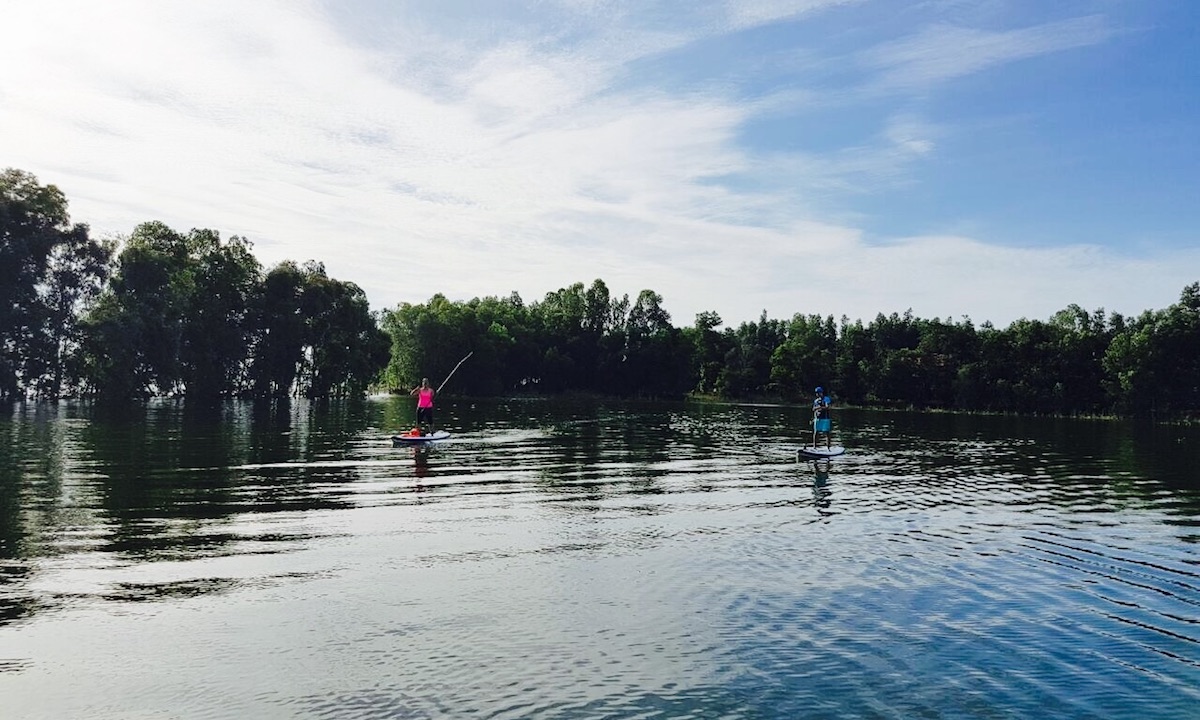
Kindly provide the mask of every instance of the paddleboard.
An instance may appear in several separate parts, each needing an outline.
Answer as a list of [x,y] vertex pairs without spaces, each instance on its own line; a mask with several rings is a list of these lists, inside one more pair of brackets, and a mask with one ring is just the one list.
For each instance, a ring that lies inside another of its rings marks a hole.
[[818,447],[805,446],[798,449],[797,454],[798,458],[821,459],[835,457],[844,454],[845,450],[844,446]]
[[450,437],[450,432],[443,430],[439,430],[430,434],[424,435],[405,434],[393,435],[391,438],[394,444],[399,445],[408,445],[421,444],[444,440]]

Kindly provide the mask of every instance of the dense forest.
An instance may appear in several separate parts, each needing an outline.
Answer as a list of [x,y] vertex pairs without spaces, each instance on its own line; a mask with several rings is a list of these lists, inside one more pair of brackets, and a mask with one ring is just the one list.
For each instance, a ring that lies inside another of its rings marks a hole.
[[227,397],[350,397],[374,388],[406,389],[427,375],[436,383],[469,352],[472,360],[454,378],[455,393],[477,396],[576,392],[627,397],[675,398],[696,394],[732,399],[801,401],[818,383],[832,390],[836,402],[863,405],[1032,413],[1149,415],[1164,418],[1200,416],[1200,282],[1184,287],[1178,303],[1131,318],[1070,305],[1045,321],[1023,319],[1004,327],[882,313],[869,322],[799,313],[787,320],[762,317],[727,328],[715,312],[700,313],[691,326],[675,327],[659,293],[643,289],[634,300],[612,295],[603,280],[573,284],[527,304],[516,294],[454,302],[437,293],[427,302],[372,313],[359,286],[327,277],[322,264],[285,262],[264,272],[247,240],[203,229],[180,233],[158,222],[142,223],[127,237],[100,242],[90,238],[87,226],[70,222],[65,195],[23,171],[7,170],[0,177],[0,397],[135,399],[158,395],[211,401]]
[[358,285],[329,278],[321,264],[284,262],[264,273],[247,240],[235,236],[223,241],[216,231],[194,229],[183,235],[159,222],[145,222],[117,242],[92,240],[86,225],[70,223],[65,196],[54,185],[42,185],[29,173],[10,169],[0,175],[0,399],[78,397],[125,400],[157,396],[184,396],[203,403],[231,396],[277,397],[295,394],[314,398],[362,394],[387,362],[389,344]]
[[526,306],[517,295],[452,302],[439,295],[425,303],[383,312],[383,327],[393,339],[391,361],[383,377],[393,386],[404,387],[424,373],[451,368],[463,352],[472,351],[472,369],[453,379],[463,393],[483,395],[507,394],[522,390],[543,393],[575,391],[650,397],[677,397],[691,392],[733,399],[802,401],[816,384],[831,389],[837,402],[861,405],[1056,414],[1119,414],[1189,417],[1200,415],[1200,282],[1184,288],[1179,302],[1164,310],[1146,312],[1134,319],[1070,306],[1046,321],[1020,320],[1003,329],[961,321],[915,318],[911,313],[879,315],[871,322],[798,314],[786,321],[762,317],[724,330],[716,313],[700,313],[691,327],[674,327],[657,294],[645,289],[631,305],[627,296],[614,299],[601,279],[586,287],[580,282]]

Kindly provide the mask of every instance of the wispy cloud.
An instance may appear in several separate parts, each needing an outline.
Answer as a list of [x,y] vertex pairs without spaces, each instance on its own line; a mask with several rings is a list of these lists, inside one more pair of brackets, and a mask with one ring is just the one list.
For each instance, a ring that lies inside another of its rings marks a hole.
[[1103,16],[1096,15],[1001,31],[990,31],[945,24],[935,24],[913,35],[883,44],[864,53],[860,61],[864,67],[880,72],[872,86],[878,89],[903,90],[923,89],[1003,64],[1066,50],[1100,44],[1113,36],[1114,30],[1108,26]]
[[728,20],[728,29],[738,30],[770,24],[782,20],[793,20],[807,14],[838,6],[860,4],[865,0],[729,0],[726,4],[726,13]]
[[[380,4],[369,17],[334,18],[348,6],[282,2],[168,2],[47,0],[10,6],[0,30],[0,163],[28,169],[65,189],[75,217],[103,232],[127,232],[138,222],[159,218],[183,230],[198,225],[250,237],[264,261],[320,259],[333,275],[363,285],[376,308],[425,299],[437,291],[459,298],[519,290],[528,300],[572,282],[601,277],[618,293],[656,288],[681,324],[701,310],[717,310],[730,322],[808,310],[862,316],[909,307],[929,315],[968,314],[980,320],[1046,314],[1070,302],[1085,303],[1128,266],[1120,254],[1080,245],[1037,251],[993,247],[967,237],[920,237],[868,242],[853,223],[853,198],[912,182],[911,169],[940,151],[941,123],[906,102],[884,109],[850,141],[750,148],[742,133],[754,120],[786,121],[797,107],[830,102],[823,88],[794,86],[752,94],[716,81],[684,88],[631,76],[642,63],[702,47],[706,41],[780,23],[785,30],[832,11],[871,5],[865,0],[758,0],[645,7],[642,3],[572,0],[540,4],[536,17],[517,5],[472,10]],[[842,95],[919,90],[1023,58],[1102,42],[1114,31],[1098,16],[999,31],[936,24],[856,52],[859,85],[837,89]],[[1171,282],[1183,257],[1163,256],[1140,261]],[[802,57],[817,50],[784,44],[778,52]]]

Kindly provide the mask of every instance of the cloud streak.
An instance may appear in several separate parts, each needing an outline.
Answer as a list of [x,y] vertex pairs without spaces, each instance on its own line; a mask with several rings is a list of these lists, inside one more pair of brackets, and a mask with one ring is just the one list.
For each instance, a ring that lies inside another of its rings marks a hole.
[[864,53],[861,59],[862,66],[880,74],[872,86],[876,90],[911,91],[926,88],[1012,62],[1064,51],[1097,45],[1111,38],[1114,33],[1102,16],[1087,16],[1033,26],[1001,31],[988,31],[945,24],[933,25],[911,36],[881,45]]

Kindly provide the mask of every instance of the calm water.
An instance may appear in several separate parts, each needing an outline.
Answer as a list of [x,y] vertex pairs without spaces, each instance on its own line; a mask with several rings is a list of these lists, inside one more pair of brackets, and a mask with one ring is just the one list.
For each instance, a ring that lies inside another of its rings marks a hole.
[[0,420],[0,718],[1196,718],[1200,712],[1200,430],[1093,421],[1033,420],[851,411],[835,413],[835,432],[850,452],[830,463],[796,462],[807,410],[774,407],[572,404],[555,402],[443,403],[439,417],[454,439],[428,450],[392,447],[387,435],[411,424],[410,399],[323,408],[298,403],[268,413],[235,406],[217,417],[187,414],[171,403],[110,418],[73,405],[20,407]]

